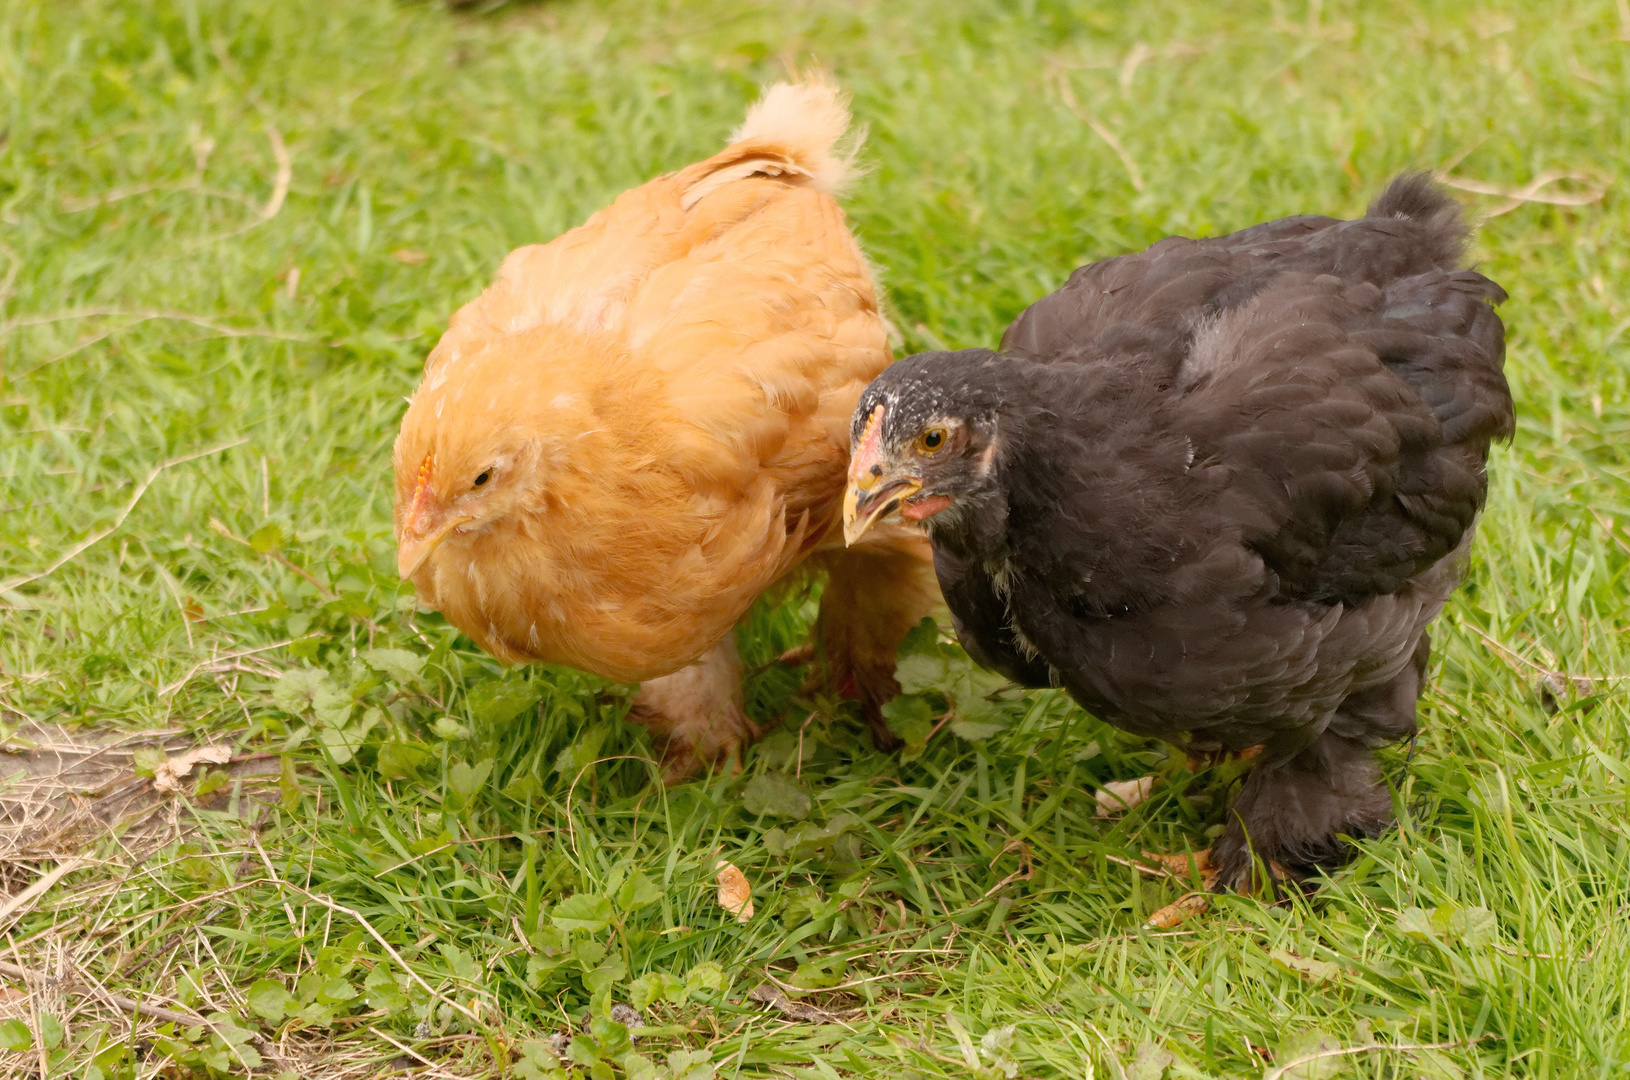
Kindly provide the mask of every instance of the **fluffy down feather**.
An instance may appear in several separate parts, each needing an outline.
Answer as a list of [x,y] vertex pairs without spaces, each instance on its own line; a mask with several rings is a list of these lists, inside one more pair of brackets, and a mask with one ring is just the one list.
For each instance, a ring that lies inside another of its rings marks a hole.
[[[720,154],[624,193],[582,225],[549,243],[519,248],[505,259],[492,286],[458,312],[429,358],[395,446],[396,524],[401,568],[425,600],[501,660],[564,663],[622,681],[647,681],[634,713],[667,739],[673,773],[722,757],[756,732],[741,713],[732,628],[755,598],[830,540],[846,468],[848,418],[862,387],[890,361],[885,329],[867,266],[832,195],[850,172],[848,159],[834,148],[849,120],[834,87],[813,82],[771,87]],[[876,707],[892,692],[893,646],[936,597],[923,538],[898,529],[852,559],[855,566],[875,566],[878,552],[901,556],[840,609],[822,612],[823,626],[850,627],[885,612],[870,649],[846,646],[857,634],[831,633],[830,673],[860,688],[880,739],[887,739]]]

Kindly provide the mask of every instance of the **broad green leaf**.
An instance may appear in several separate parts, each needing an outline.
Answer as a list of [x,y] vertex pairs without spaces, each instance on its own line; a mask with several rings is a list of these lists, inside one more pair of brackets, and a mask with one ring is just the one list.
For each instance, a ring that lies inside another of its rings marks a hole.
[[640,909],[658,901],[663,896],[657,885],[641,872],[636,871],[626,880],[618,890],[616,899],[617,907],[625,912]]
[[271,690],[272,702],[285,712],[299,716],[312,708],[319,691],[325,688],[332,691],[328,672],[313,668],[301,668],[284,672]]
[[621,1063],[626,1080],[658,1080],[659,1075],[655,1064],[652,1060],[633,1051],[623,1056]]
[[1497,927],[1494,915],[1486,909],[1479,907],[1460,907],[1456,905],[1443,905],[1433,910],[1431,919],[1433,927],[1444,940],[1461,943],[1475,947],[1483,945],[1493,940]]
[[577,938],[572,942],[571,953],[580,971],[587,972],[599,965],[604,958],[608,950],[605,944],[591,938]]
[[1128,1080],[1161,1080],[1167,1069],[1175,1060],[1174,1055],[1157,1044],[1149,1042],[1145,1042],[1138,1045],[1132,1066],[1125,1074]]
[[632,1044],[627,1025],[608,1016],[601,1015],[593,1018],[589,1026],[591,1034],[600,1045],[602,1057],[619,1058],[632,1050]]
[[527,772],[514,776],[501,790],[502,795],[518,802],[531,802],[541,795],[543,788],[541,783],[535,775]]
[[354,999],[357,995],[357,990],[347,979],[337,977],[326,979],[323,983],[317,997],[318,1001],[325,1004],[333,1004]]
[[442,944],[437,947],[446,961],[453,976],[468,983],[480,983],[482,972],[481,967],[469,953],[450,944]]
[[743,804],[749,813],[756,815],[770,815],[802,820],[808,816],[811,808],[811,797],[791,778],[776,772],[767,772],[751,778],[742,793]]
[[284,535],[280,526],[275,523],[269,523],[257,529],[247,538],[250,546],[258,553],[266,554],[276,551],[282,544]]
[[319,730],[319,739],[336,764],[343,765],[349,763],[354,755],[352,741],[347,738],[347,733],[341,729],[329,727]]
[[792,986],[805,990],[821,989],[833,986],[844,981],[847,973],[847,961],[842,959],[829,958],[822,960],[814,960],[799,965],[791,977],[787,980]]
[[394,978],[380,966],[369,972],[364,982],[365,1001],[372,1008],[382,1010],[389,1014],[405,1009],[409,1003],[407,995],[398,987]]
[[564,961],[564,957],[556,956],[535,955],[528,958],[526,968],[526,977],[528,985],[534,989],[541,989],[547,979]]
[[991,738],[1005,729],[1006,725],[1002,724],[959,719],[953,719],[948,725],[951,731],[960,738],[973,741]]
[[1326,1080],[1337,1075],[1343,1067],[1343,1058],[1334,1052],[1341,1048],[1341,1041],[1317,1029],[1313,1029],[1292,1036],[1280,1044],[1274,1059],[1286,1080]]
[[211,1036],[221,1044],[240,1047],[250,1042],[254,1037],[254,1033],[236,1023],[230,1015],[216,1011],[208,1016],[213,1026]]
[[377,757],[377,767],[380,774],[390,779],[407,779],[416,776],[420,767],[433,757],[432,750],[420,743],[400,741],[391,741],[380,745]]
[[685,996],[688,998],[702,991],[708,991],[716,994],[722,992],[723,984],[723,970],[721,965],[712,961],[706,961],[693,966],[685,977]]
[[444,716],[437,719],[432,726],[432,730],[438,739],[449,740],[467,738],[470,734],[469,729],[449,716]]
[[384,674],[399,684],[414,686],[423,685],[422,672],[425,662],[425,657],[409,650],[397,648],[376,648],[363,651],[357,655],[368,666]]
[[629,985],[627,993],[629,1002],[634,1008],[643,1012],[654,1002],[663,1001],[674,1003],[684,1002],[686,995],[686,985],[678,979],[666,973],[653,971],[632,981]]
[[1436,935],[1431,923],[1430,913],[1420,907],[1409,907],[1400,911],[1394,920],[1394,927],[1400,933],[1415,940],[1424,941],[1430,940]]
[[296,982],[295,993],[302,1004],[308,1004],[316,1001],[322,990],[325,978],[317,973],[308,971],[300,976]]
[[[1015,1034],[1015,1026],[1011,1024],[989,1030],[982,1036],[979,1046],[979,1054],[982,1059],[990,1063],[990,1068],[1008,1080],[1012,1080],[1018,1075],[1019,1069],[1017,1064],[1010,1056]],[[1143,1057],[1143,1046],[1139,1047],[1139,1059]],[[1167,1065],[1172,1060],[1171,1055],[1166,1054]]]
[[449,770],[448,779],[449,788],[466,801],[482,787],[492,770],[494,763],[493,759],[485,759],[472,766],[462,761],[453,764]]
[[325,685],[317,688],[312,701],[312,712],[319,724],[334,727],[344,726],[349,720],[354,703],[350,695],[332,686]]
[[230,785],[232,777],[225,769],[204,769],[199,772],[193,795],[195,799],[201,800]]
[[889,730],[905,743],[903,754],[908,758],[921,754],[933,729],[936,714],[933,705],[925,697],[909,694],[903,694],[882,705],[881,711]]
[[949,678],[949,663],[943,656],[929,654],[916,654],[902,657],[898,662],[896,679],[904,693],[915,694],[931,691],[944,691]]
[[303,1005],[296,1011],[292,1015],[308,1026],[326,1027],[331,1026],[335,1018],[335,1012],[332,1006],[315,1001]]
[[581,732],[573,744],[558,755],[554,768],[568,782],[576,780],[581,771],[598,758],[603,744],[610,733],[610,726],[601,724],[593,726]]
[[590,971],[585,973],[583,977],[584,985],[594,994],[604,994],[610,987],[626,978],[628,971],[627,962],[620,956],[612,956]]
[[267,978],[263,978],[251,984],[246,993],[247,1003],[252,1012],[272,1024],[279,1024],[288,1012],[296,1006],[296,1000],[280,982]]
[[1326,982],[1336,978],[1341,972],[1341,967],[1337,963],[1304,957],[1284,949],[1274,949],[1269,952],[1269,957],[1277,964],[1285,969],[1302,975],[1315,983]]
[[567,1080],[568,1075],[547,1042],[543,1040],[527,1040],[520,1045],[519,1050],[521,1056],[514,1068],[514,1074],[521,1080]]
[[54,1013],[39,1013],[39,1026],[41,1043],[48,1050],[55,1050],[62,1042],[66,1034],[65,1027]]
[[168,756],[162,749],[154,747],[139,747],[133,751],[133,770],[137,776],[152,778],[158,768],[167,762]]
[[667,1064],[672,1080],[713,1080],[715,1073],[714,1067],[711,1062],[711,1053],[706,1050],[681,1050],[668,1053]]
[[469,691],[468,700],[471,715],[484,724],[496,726],[506,724],[530,709],[541,699],[543,692],[541,685],[529,681],[508,680],[504,681],[490,681],[479,685]]

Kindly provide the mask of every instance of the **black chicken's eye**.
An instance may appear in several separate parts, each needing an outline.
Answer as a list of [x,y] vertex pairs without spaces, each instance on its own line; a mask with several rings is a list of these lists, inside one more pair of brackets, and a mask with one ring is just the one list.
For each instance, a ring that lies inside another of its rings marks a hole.
[[947,440],[948,434],[944,427],[934,427],[926,430],[918,437],[918,446],[921,451],[927,453],[936,452],[944,446]]
[[475,478],[474,482],[474,486],[478,487],[487,483],[490,478],[490,471],[484,471]]

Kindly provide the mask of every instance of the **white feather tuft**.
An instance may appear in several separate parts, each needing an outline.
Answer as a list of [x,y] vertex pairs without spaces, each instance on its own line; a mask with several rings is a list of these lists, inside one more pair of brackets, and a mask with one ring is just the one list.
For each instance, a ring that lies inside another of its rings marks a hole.
[[781,83],[769,87],[731,138],[732,144],[752,140],[771,144],[810,176],[812,184],[825,192],[836,193],[852,173],[851,161],[856,145],[838,149],[837,144],[850,127],[850,115],[845,99],[836,86],[823,78],[815,78],[799,84]]

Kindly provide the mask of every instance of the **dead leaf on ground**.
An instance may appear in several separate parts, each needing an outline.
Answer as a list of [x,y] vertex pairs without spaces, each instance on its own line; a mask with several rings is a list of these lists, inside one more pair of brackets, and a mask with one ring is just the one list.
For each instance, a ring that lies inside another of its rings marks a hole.
[[1107,782],[1094,794],[1098,805],[1096,816],[1102,819],[1118,816],[1145,801],[1151,793],[1155,780],[1155,776],[1146,776],[1132,780]]
[[847,1010],[843,1012],[834,1012],[808,1003],[791,1001],[784,992],[772,984],[762,983],[747,994],[748,999],[768,1006],[791,1019],[809,1023],[825,1024],[839,1022],[845,1017],[862,1014],[864,1009]]
[[736,917],[738,922],[745,923],[751,920],[754,914],[754,908],[751,897],[751,888],[743,872],[727,861],[721,860],[717,863],[718,904]]
[[232,757],[232,749],[223,745],[212,745],[198,748],[172,756],[155,768],[153,779],[154,791],[167,794],[178,792],[182,789],[182,781],[197,764],[226,764]]

